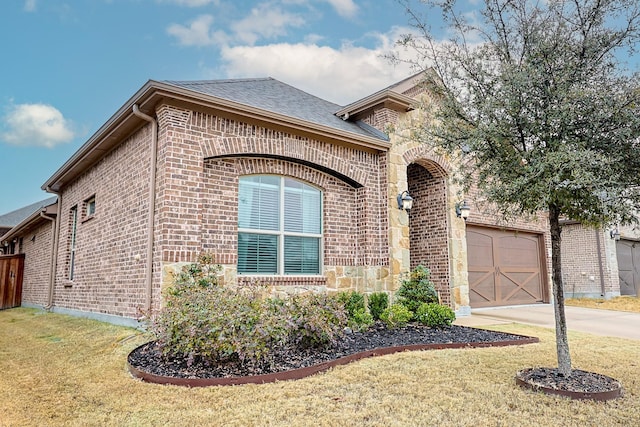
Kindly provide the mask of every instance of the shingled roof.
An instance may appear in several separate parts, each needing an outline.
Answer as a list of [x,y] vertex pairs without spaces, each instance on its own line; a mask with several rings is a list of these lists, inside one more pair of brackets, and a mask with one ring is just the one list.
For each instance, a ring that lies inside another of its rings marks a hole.
[[54,196],[46,199],[29,205],[16,210],[12,211],[0,216],[0,228],[4,228],[9,229],[14,227],[27,218],[32,214],[37,211],[56,202],[57,198],[58,197]]
[[165,81],[165,83],[181,87],[186,89],[268,111],[349,132],[365,136],[388,140],[385,134],[362,122],[345,121],[335,114],[344,107],[317,97],[294,87],[272,78],[253,78],[248,79],[211,80],[203,81]]

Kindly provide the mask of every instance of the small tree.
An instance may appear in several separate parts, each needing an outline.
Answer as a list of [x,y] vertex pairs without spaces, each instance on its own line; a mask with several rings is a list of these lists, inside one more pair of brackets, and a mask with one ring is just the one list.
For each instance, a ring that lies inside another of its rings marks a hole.
[[435,15],[424,13],[409,0],[398,0],[406,9],[417,32],[406,36],[398,43],[419,55],[414,64],[427,71],[425,82],[434,97],[422,107],[432,116],[415,130],[414,138],[437,147],[462,162],[461,181],[466,188],[476,185],[487,201],[495,204],[504,217],[547,211],[552,243],[552,269],[558,366],[561,375],[571,376],[571,361],[567,339],[561,264],[561,218],[568,218],[590,226],[602,227],[636,221],[636,210],[640,202],[640,87],[637,73],[628,73],[622,60],[624,53],[631,55],[640,36],[640,7],[637,0],[482,0],[480,9],[470,14],[460,8],[458,0],[421,0],[422,4],[437,9],[442,13],[449,40],[437,40],[425,18]]

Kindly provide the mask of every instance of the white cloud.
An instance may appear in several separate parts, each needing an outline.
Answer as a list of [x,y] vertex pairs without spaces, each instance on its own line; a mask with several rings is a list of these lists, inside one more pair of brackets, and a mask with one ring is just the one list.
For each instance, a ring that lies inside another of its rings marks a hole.
[[221,50],[221,57],[225,63],[224,70],[227,76],[232,78],[245,77],[260,77],[271,76],[322,98],[344,105],[353,102],[407,77],[413,73],[410,66],[403,64],[393,66],[382,55],[389,52],[401,31],[397,29],[388,34],[377,34],[377,47],[370,49],[346,44],[337,49],[331,47],[312,44],[274,44],[263,46],[246,46],[226,47]]
[[211,29],[214,19],[212,15],[201,15],[195,19],[187,26],[176,24],[171,24],[167,29],[167,33],[177,38],[179,43],[186,46],[204,46],[225,43],[228,37],[221,31],[213,32]]
[[38,146],[53,147],[57,145],[71,141],[75,137],[74,132],[71,128],[71,123],[63,117],[62,113],[53,106],[42,104],[18,104],[10,107],[8,112],[4,117],[4,122],[6,131],[0,134],[1,139],[11,144],[23,146]]
[[37,5],[36,0],[25,0],[24,6],[24,10],[27,12],[35,12],[37,8]]
[[354,2],[353,0],[326,0],[336,11],[340,16],[345,17],[352,17],[356,14],[358,10],[358,6]]
[[236,22],[231,25],[235,38],[244,43],[253,44],[260,38],[272,38],[285,35],[287,34],[287,27],[299,27],[305,24],[304,19],[297,15],[285,12],[278,8],[274,8],[270,5],[265,3],[258,6],[252,9],[250,15],[241,20]]

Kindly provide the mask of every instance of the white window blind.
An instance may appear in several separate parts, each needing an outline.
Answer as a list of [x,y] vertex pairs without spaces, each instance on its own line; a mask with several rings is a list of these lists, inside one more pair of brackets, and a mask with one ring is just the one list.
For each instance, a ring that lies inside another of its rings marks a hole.
[[320,274],[321,266],[322,210],[322,195],[321,191],[309,185],[294,179],[270,175],[253,175],[241,177],[239,181],[238,244],[238,274],[296,274],[301,275]]

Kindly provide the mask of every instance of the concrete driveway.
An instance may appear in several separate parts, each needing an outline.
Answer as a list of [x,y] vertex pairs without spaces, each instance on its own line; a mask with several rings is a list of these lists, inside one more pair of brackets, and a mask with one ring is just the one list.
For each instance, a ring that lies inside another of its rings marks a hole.
[[[565,311],[568,329],[599,335],[635,339],[640,340],[640,313],[635,313],[566,306]],[[539,305],[516,306],[480,309],[472,309],[472,315],[458,318],[453,324],[465,326],[480,327],[484,325],[490,325],[514,323],[528,324],[555,329],[554,311],[552,304],[537,304]]]

